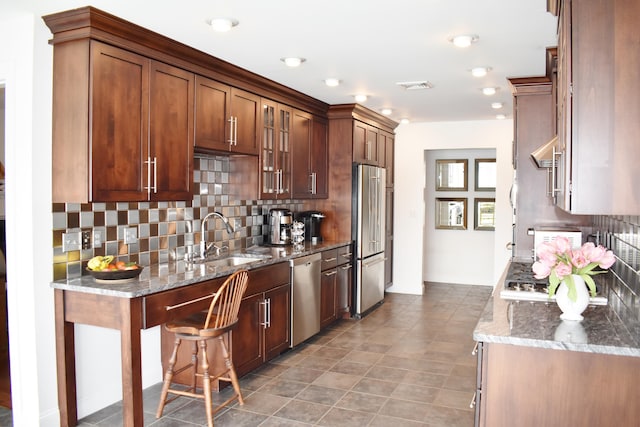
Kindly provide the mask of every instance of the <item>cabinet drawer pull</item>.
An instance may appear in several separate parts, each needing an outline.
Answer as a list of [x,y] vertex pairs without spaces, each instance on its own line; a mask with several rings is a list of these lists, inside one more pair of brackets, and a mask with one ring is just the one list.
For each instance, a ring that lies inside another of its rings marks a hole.
[[340,268],[343,270],[348,270],[352,268],[352,265],[350,264],[346,265],[345,265]]
[[216,293],[212,294],[206,295],[205,296],[191,300],[187,301],[174,305],[169,306],[165,306],[166,311],[168,311],[188,305],[208,299],[212,298],[215,294]]
[[329,258],[322,260],[325,262],[332,262],[337,260],[337,258],[335,257],[331,257],[333,258]]
[[328,277],[333,275],[337,274],[337,270],[332,270],[332,271],[324,273],[324,275]]

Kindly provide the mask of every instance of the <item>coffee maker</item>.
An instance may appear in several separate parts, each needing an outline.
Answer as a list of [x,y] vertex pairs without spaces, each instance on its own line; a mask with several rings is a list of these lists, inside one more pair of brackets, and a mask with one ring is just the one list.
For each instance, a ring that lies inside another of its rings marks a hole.
[[315,244],[322,242],[321,229],[321,225],[322,221],[325,216],[324,214],[318,211],[307,211],[296,214],[297,220],[303,222],[305,226],[305,240]]
[[268,222],[269,226],[268,243],[274,245],[288,245],[292,244],[292,235],[291,230],[293,222],[293,216],[290,210],[282,208],[274,208],[269,211],[269,218]]

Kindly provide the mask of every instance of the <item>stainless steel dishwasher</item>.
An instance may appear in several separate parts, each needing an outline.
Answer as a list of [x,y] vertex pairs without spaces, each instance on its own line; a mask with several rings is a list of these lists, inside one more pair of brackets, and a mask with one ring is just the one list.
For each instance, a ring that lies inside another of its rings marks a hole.
[[320,306],[321,278],[320,274],[321,270],[321,253],[310,255],[290,260],[291,272],[292,294],[291,325],[291,348],[297,345],[320,331]]

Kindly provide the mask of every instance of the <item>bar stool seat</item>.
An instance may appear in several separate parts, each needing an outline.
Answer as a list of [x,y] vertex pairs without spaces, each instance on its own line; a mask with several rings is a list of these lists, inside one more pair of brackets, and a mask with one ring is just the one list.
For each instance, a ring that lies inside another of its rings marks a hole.
[[[240,405],[244,404],[237,376],[223,336],[237,325],[240,304],[248,283],[248,272],[244,270],[239,270],[228,277],[216,293],[212,294],[212,300],[208,310],[195,313],[184,318],[165,323],[166,330],[174,333],[176,337],[173,350],[166,370],[156,418],[161,418],[165,404],[181,396],[185,396],[204,399],[207,418],[209,427],[213,427],[213,418],[214,414],[237,398]],[[225,370],[219,374],[211,375],[209,371],[209,356],[207,352],[207,340],[218,337],[219,343],[219,349],[225,363]],[[219,379],[231,382],[235,393],[223,403],[212,409],[211,381]],[[188,341],[192,343],[192,357],[189,363],[179,369],[175,369],[179,347],[182,341]],[[192,381],[190,386],[185,389],[171,388],[173,375],[192,368]],[[202,378],[202,393],[198,393],[196,387],[198,377]],[[176,395],[168,399],[169,394]],[[197,365],[200,358],[200,366]]]

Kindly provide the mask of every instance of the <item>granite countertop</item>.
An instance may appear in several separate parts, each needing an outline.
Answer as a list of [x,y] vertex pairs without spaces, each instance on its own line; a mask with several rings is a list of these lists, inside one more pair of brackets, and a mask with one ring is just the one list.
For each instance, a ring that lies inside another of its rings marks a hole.
[[631,334],[618,315],[610,297],[609,304],[605,306],[588,306],[583,315],[585,319],[579,322],[571,321],[564,321],[559,318],[561,312],[555,303],[517,301],[502,299],[499,293],[506,278],[507,268],[495,288],[473,333],[474,340],[482,342],[508,344],[544,348],[640,357],[640,338]]
[[258,257],[262,260],[237,266],[221,267],[213,267],[204,263],[189,264],[181,260],[149,266],[145,266],[139,277],[130,281],[118,282],[120,281],[98,282],[90,275],[84,275],[79,278],[56,281],[51,283],[51,287],[55,289],[128,298],[135,298],[225,276],[243,268],[249,270],[258,268],[300,257],[348,245],[349,241],[343,242],[323,242],[316,244],[305,242],[304,247],[298,249],[291,246],[276,247],[256,246],[224,255],[233,256]]

